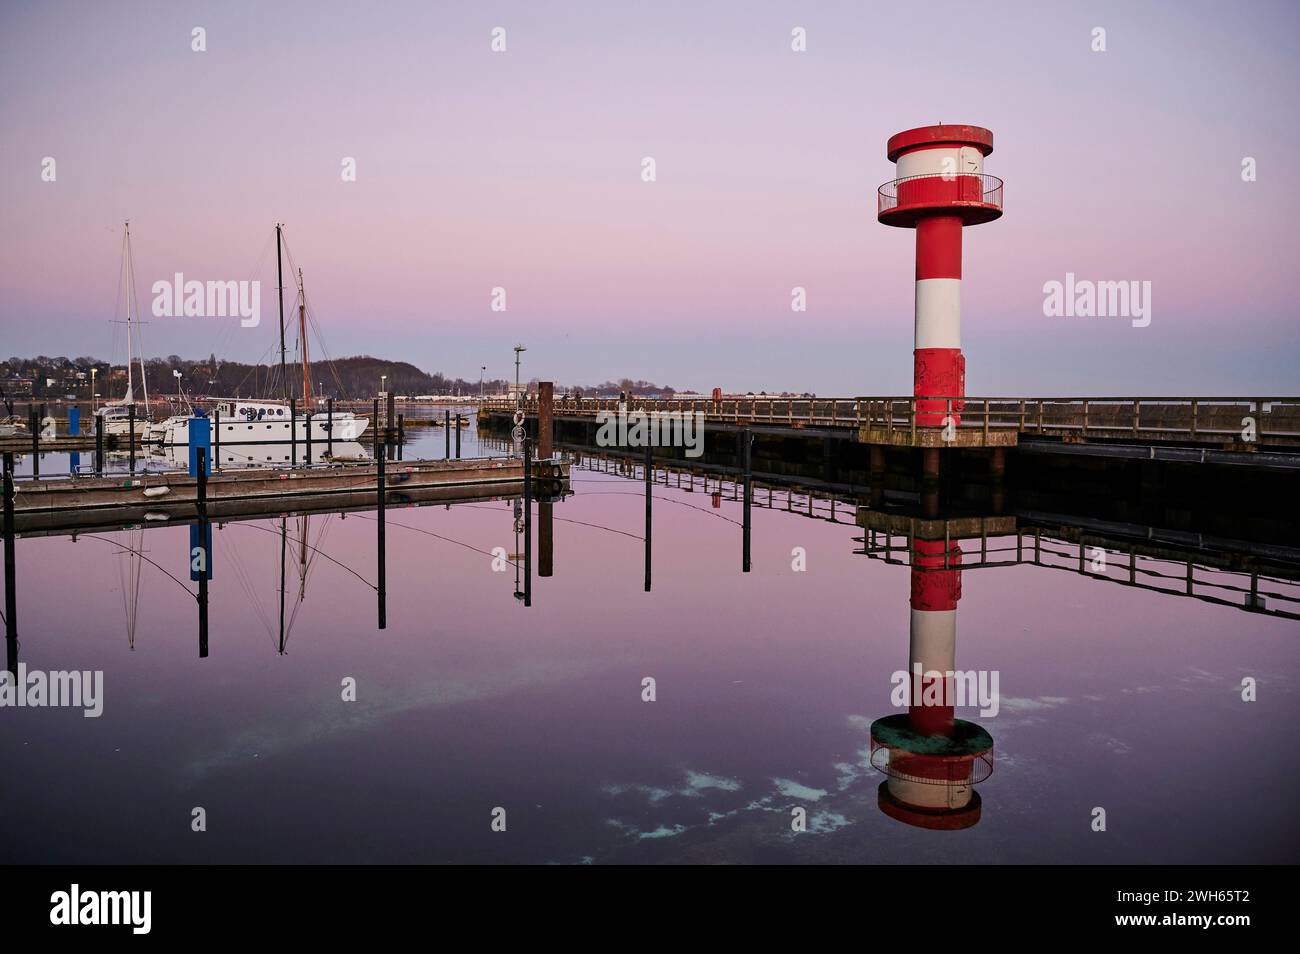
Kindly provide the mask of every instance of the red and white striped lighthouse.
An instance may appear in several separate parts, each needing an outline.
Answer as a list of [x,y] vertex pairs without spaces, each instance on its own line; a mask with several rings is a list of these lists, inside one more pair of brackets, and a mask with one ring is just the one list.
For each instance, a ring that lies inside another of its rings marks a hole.
[[1002,181],[983,172],[983,159],[993,151],[993,133],[981,127],[962,125],[934,125],[907,130],[890,137],[886,148],[889,160],[896,163],[897,176],[878,190],[878,221],[886,225],[916,229],[914,396],[934,399],[917,402],[917,425],[942,426],[947,413],[960,411],[965,390],[965,364],[960,341],[960,294],[963,226],[996,220],[1002,213]]
[[956,610],[961,596],[961,549],[949,533],[939,539],[911,539],[911,568],[908,712],[879,718],[871,726],[871,764],[887,776],[878,788],[878,805],[885,814],[913,826],[944,830],[967,828],[979,822],[983,804],[974,786],[992,773],[993,739],[980,725],[955,717]]

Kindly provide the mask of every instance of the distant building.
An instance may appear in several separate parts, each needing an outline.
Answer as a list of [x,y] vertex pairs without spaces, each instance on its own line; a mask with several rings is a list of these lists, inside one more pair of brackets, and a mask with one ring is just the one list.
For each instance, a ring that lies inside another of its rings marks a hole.
[[30,399],[33,395],[33,378],[13,376],[0,380],[0,387],[3,387],[5,396],[11,399]]

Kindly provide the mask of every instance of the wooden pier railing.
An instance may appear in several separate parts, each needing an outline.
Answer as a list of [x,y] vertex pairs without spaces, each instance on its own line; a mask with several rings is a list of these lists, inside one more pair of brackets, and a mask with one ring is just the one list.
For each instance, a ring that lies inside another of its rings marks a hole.
[[[1045,436],[1079,440],[1167,441],[1300,447],[1300,397],[983,397],[935,395],[838,398],[727,397],[720,400],[568,398],[554,401],[554,414],[571,416],[623,411],[703,414],[706,422],[857,429],[864,440],[881,438],[888,443],[943,444],[941,430],[957,433],[956,444],[1014,444],[1018,436]],[[484,401],[485,413],[511,413],[518,407],[531,415],[537,412],[537,398],[531,397],[520,404],[508,398]]]

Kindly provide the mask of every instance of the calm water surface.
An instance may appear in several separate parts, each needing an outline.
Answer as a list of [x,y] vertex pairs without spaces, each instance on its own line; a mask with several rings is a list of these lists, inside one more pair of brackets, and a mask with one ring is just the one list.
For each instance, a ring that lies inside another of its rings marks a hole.
[[[18,540],[20,658],[30,668],[104,670],[104,715],[86,720],[78,710],[0,709],[0,757],[7,768],[0,856],[5,862],[469,861],[1116,862],[1296,862],[1297,752],[1287,739],[1300,711],[1296,682],[1299,623],[1025,564],[964,571],[957,615],[957,667],[1000,671],[1001,711],[992,718],[961,708],[995,738],[995,772],[982,786],[983,818],[968,831],[922,831],[884,816],[876,804],[881,775],[869,763],[868,724],[892,712],[890,674],[908,666],[910,569],[865,557],[851,509],[841,504],[836,521],[756,507],[752,573],[741,574],[740,502],[656,486],[652,593],[643,592],[644,499],[640,482],[574,468],[573,495],[554,506],[554,577],[533,579],[531,608],[517,598],[515,565],[494,572],[492,548],[521,553],[511,500],[388,510],[387,630],[376,629],[376,525],[373,513],[311,516],[305,585],[294,543],[303,521],[287,517],[286,651],[279,653],[281,520],[261,520],[215,528],[209,659],[198,659],[195,599],[161,570],[188,581],[186,527]],[[406,456],[442,456],[442,431],[420,433]],[[791,807],[807,808],[809,832],[791,832]],[[1241,702],[1242,677],[1259,679],[1259,701]],[[193,807],[207,809],[208,831],[189,830]],[[143,548],[158,569],[103,541]],[[507,809],[507,832],[490,831],[491,811]],[[642,678],[657,680],[657,702],[641,701]],[[1107,809],[1107,832],[1089,828],[1095,806]],[[793,547],[806,549],[807,572],[791,570]],[[356,679],[357,702],[340,700],[344,678]],[[480,452],[471,430],[464,455]],[[50,454],[42,470],[64,470]]]

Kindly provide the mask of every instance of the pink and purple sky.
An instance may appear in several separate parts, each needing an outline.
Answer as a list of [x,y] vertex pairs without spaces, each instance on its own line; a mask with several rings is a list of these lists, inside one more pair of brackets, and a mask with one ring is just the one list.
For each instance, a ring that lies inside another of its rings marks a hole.
[[[940,121],[988,126],[996,137],[985,171],[1006,181],[1004,218],[966,231],[962,334],[970,395],[1291,394],[1297,393],[1296,250],[1300,188],[1290,167],[1300,152],[1300,7],[1293,3],[933,3],[894,9],[866,3],[203,3],[175,2],[6,4],[0,14],[0,206],[0,355],[112,356],[122,219],[131,218],[140,302],[156,279],[263,280],[263,325],[245,330],[236,319],[153,319],[144,331],[146,354],[257,360],[274,345],[274,222],[282,221],[331,354],[370,353],[469,378],[511,375],[512,344],[526,343],[525,374],[570,383],[641,377],[682,389],[811,390],[824,395],[911,393],[913,235],[875,222],[875,189],[894,175],[884,144],[895,131]],[[1044,318],[1042,285],[1070,272],[1082,279],[1151,281],[1152,323],[1143,329],[1123,320]],[[809,311],[790,312],[791,287],[807,288]],[[492,287],[507,288],[508,312],[489,310]],[[659,181],[640,181],[643,156],[655,157]],[[807,52],[791,51],[792,28],[807,29]],[[192,28],[206,29],[207,52],[191,51]],[[356,158],[357,181],[341,181],[342,158]],[[1256,159],[1258,181],[1242,182],[1242,158]],[[491,30],[505,28],[507,51],[491,51]],[[56,158],[57,181],[41,181],[44,157]],[[1105,28],[1107,51],[1093,52],[1092,30]]]

